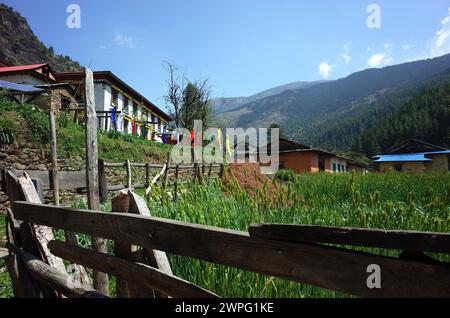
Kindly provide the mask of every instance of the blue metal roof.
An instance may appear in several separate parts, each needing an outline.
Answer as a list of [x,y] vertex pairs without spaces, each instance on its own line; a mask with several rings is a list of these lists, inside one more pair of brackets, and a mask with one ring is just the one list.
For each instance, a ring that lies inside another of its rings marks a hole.
[[427,162],[432,161],[432,159],[425,157],[427,156],[443,154],[450,154],[450,150],[442,150],[444,151],[431,152],[419,153],[388,155],[380,155],[373,157],[375,163],[394,162]]
[[31,86],[23,85],[6,81],[0,80],[0,88],[5,88],[9,90],[26,93],[31,93],[44,91],[42,89],[36,88]]

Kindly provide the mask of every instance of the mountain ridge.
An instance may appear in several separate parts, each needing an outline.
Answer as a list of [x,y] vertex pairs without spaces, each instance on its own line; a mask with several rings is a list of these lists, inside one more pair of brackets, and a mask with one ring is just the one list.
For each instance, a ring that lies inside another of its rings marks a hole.
[[[285,136],[306,143],[310,143],[316,146],[330,145],[324,138],[320,143],[320,136],[315,135],[314,142],[308,137],[320,127],[329,124],[331,125],[336,118],[352,116],[352,110],[369,108],[379,100],[391,94],[422,82],[450,69],[450,53],[436,58],[424,60],[409,62],[377,69],[369,69],[353,73],[348,76],[334,81],[322,83],[301,90],[290,90],[242,105],[235,109],[221,114],[216,117],[216,121],[223,126],[248,128],[249,127],[268,127],[274,123],[279,124]],[[333,150],[348,149],[352,144],[343,147],[339,145]]]
[[81,65],[67,56],[55,54],[54,49],[46,46],[41,42],[33,32],[26,19],[20,15],[21,14],[12,8],[0,2],[0,59],[12,65],[20,65],[44,63],[49,63],[53,70],[57,72],[65,72],[78,71],[82,69]]

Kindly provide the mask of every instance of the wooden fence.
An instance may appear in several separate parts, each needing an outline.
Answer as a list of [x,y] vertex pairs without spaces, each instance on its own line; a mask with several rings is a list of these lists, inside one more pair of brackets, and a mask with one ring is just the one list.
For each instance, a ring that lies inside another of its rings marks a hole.
[[[70,209],[40,204],[37,192],[28,176],[18,177],[8,173],[6,180],[10,198],[14,202],[7,218],[9,255],[7,262],[13,285],[14,292],[17,297],[101,297],[108,296],[91,288],[89,283],[74,285],[63,267],[62,259],[78,265],[82,270],[88,268],[117,277],[117,297],[151,297],[156,294],[162,297],[219,297],[213,293],[173,275],[165,252],[232,267],[363,297],[450,297],[450,263],[440,262],[423,252],[450,253],[450,234],[442,233],[412,232],[292,225],[263,224],[250,226],[248,233],[152,217],[144,200],[131,191],[123,192],[113,199],[113,211],[122,213],[102,213],[98,211]],[[52,229],[57,229],[72,233],[81,233],[114,241],[114,254],[103,253],[78,246],[73,242],[65,242],[54,239]],[[352,250],[350,246],[361,246],[401,250],[399,258],[387,257]],[[370,274],[367,269],[374,264],[380,267],[381,273],[381,288],[368,288],[367,281]],[[340,244],[348,247],[337,247],[324,244]]]
[[[179,179],[182,171],[193,171],[193,179],[195,179],[195,165],[170,165],[170,162],[165,164],[143,163],[132,163],[129,161],[122,163],[108,163],[101,159],[98,162],[99,188],[101,201],[104,202],[108,199],[108,193],[118,191],[125,189],[139,189],[148,188],[154,182],[161,179],[160,183],[165,189],[168,185],[170,180],[168,174],[172,171],[174,181],[171,182],[174,187],[176,194],[180,183],[187,182]],[[32,179],[37,187],[41,187],[45,190],[55,190],[54,184],[55,180],[53,170],[42,171],[34,170],[19,170],[11,168],[11,169],[2,169],[0,182],[2,191],[7,194],[5,179],[6,171],[11,171],[14,175],[19,176],[25,173]],[[65,190],[75,190],[81,193],[85,193],[87,188],[86,179],[86,170],[79,171],[57,171],[58,189]],[[109,184],[107,176],[107,170],[113,168],[125,168],[127,176],[126,184]],[[214,171],[219,177],[223,175],[226,165],[209,164],[200,166],[201,171],[210,178],[212,178]],[[141,169],[144,175],[145,183],[133,183],[132,172],[131,168],[136,168]],[[156,169],[159,173],[155,174],[151,171]]]

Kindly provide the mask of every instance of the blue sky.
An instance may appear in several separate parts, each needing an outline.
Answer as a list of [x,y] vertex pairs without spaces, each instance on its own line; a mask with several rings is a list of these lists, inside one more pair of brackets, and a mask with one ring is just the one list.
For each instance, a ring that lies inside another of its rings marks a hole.
[[[92,63],[91,67],[96,70],[110,70],[162,108],[167,74],[163,67],[163,61],[169,61],[183,69],[187,77],[193,79],[209,77],[216,97],[247,96],[272,87],[299,80],[310,81],[322,79],[336,79],[369,67],[377,67],[441,55],[450,51],[450,24],[448,0],[419,1],[389,0],[358,1],[354,0],[329,1],[321,0],[310,1],[290,0],[137,0],[129,1],[107,0],[9,0],[3,2],[13,7],[27,19],[36,35],[48,46],[53,46],[56,52],[70,56],[84,65]],[[68,4],[77,3],[81,9],[81,29],[69,29],[66,25]],[[366,21],[370,14],[366,11],[370,4],[377,4],[381,11],[381,28],[368,28]]]

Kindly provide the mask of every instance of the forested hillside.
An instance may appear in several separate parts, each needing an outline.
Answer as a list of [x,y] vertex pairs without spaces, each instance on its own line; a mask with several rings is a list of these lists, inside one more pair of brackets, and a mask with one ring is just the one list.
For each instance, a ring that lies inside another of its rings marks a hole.
[[[257,100],[242,106],[233,111],[218,115],[217,121],[229,127],[268,127],[272,124],[279,124],[284,136],[297,141],[332,150],[343,151],[362,151],[367,155],[371,155],[383,149],[410,138],[416,138],[442,145],[449,145],[448,133],[441,133],[448,130],[449,122],[444,110],[450,106],[440,92],[444,84],[450,81],[450,55],[445,55],[437,58],[401,64],[380,69],[370,69],[355,73],[345,78],[331,82],[321,83],[305,89],[286,91],[280,94]],[[421,94],[428,96],[421,99]],[[397,119],[402,124],[396,124]]]
[[333,123],[328,122],[317,126],[314,131],[304,135],[303,139],[314,145],[320,145],[329,149],[348,150],[365,153],[366,155],[371,156],[406,140],[415,138],[439,145],[450,146],[449,126],[450,122],[450,74],[442,74],[420,85],[411,87],[402,91],[387,95],[369,107],[356,109],[336,117]]

